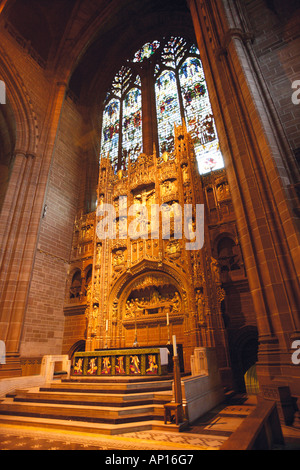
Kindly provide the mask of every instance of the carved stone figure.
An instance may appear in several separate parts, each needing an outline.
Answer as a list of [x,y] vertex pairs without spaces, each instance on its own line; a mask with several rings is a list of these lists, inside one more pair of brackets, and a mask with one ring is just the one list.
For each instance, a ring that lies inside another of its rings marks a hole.
[[203,323],[205,319],[204,316],[204,312],[205,306],[204,297],[202,292],[199,288],[196,292],[196,301],[197,307],[198,319],[200,323]]
[[218,262],[215,258],[211,257],[211,262],[212,280],[217,284],[221,284],[221,282],[220,267]]

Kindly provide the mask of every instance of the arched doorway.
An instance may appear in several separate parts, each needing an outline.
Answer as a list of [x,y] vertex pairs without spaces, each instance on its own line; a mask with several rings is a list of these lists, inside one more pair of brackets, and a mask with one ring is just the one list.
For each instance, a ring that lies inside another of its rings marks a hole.
[[257,328],[253,326],[247,326],[241,328],[229,337],[229,345],[234,383],[234,387],[237,392],[246,393],[246,388],[244,375],[256,364],[258,358],[258,335]]

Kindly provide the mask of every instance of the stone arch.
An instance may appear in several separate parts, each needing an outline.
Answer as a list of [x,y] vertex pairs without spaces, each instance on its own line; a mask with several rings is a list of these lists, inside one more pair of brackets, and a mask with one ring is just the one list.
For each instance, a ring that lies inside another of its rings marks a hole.
[[7,97],[11,107],[15,119],[16,127],[16,133],[15,152],[20,151],[26,155],[36,156],[39,139],[39,133],[36,114],[35,114],[31,100],[22,78],[17,70],[9,59],[4,49],[0,45],[0,67],[2,78],[5,84]]
[[251,366],[255,365],[258,359],[257,357],[258,351],[258,329],[254,326],[248,325],[229,335],[229,346],[233,373],[236,391],[244,392],[245,390],[244,374],[249,370]]
[[3,203],[8,186],[9,181],[14,161],[14,153],[16,138],[16,124],[14,114],[11,105],[7,99],[5,105],[0,105],[0,212]]
[[[16,155],[21,154],[22,158],[36,155],[39,138],[39,134],[36,116],[28,92],[20,75],[0,44],[0,62],[1,80],[5,83],[6,104],[1,106],[1,115],[3,119],[0,119],[1,131],[0,135],[2,142],[6,143],[6,150],[5,161],[8,167],[7,180],[3,189],[0,204],[4,203],[5,197],[9,188],[9,182],[13,176]],[[2,137],[5,133],[5,139]]]
[[71,346],[67,354],[68,354],[69,358],[72,362],[71,363],[71,370],[72,372],[73,363],[72,359],[73,359],[75,353],[77,352],[81,352],[85,351],[86,342],[84,339],[80,339]]
[[[134,322],[133,318],[124,318],[123,311],[126,307],[126,301],[131,288],[135,281],[145,275],[162,276],[166,276],[174,287],[173,291],[177,290],[179,295],[180,308],[180,312],[174,316],[170,310],[169,315],[170,323],[183,325],[181,330],[183,337],[188,327],[190,313],[193,309],[190,299],[193,297],[189,292],[190,288],[187,280],[183,274],[178,272],[171,266],[167,263],[159,263],[147,260],[143,260],[121,276],[115,283],[110,292],[108,300],[108,317],[113,321],[115,338],[112,340],[117,342],[118,337],[125,341],[126,331],[126,327],[130,328],[130,323]],[[154,312],[153,318],[148,311],[145,319],[141,316],[140,321],[145,324],[156,326],[163,323],[166,324],[167,313],[160,311]]]
[[69,298],[71,299],[80,297],[82,293],[82,274],[81,269],[77,267],[78,268],[74,268],[70,277],[70,281]]
[[168,275],[173,278],[180,288],[181,292],[185,295],[189,290],[189,285],[182,272],[179,272],[167,263],[163,263],[159,264],[155,262],[147,260],[142,260],[141,262],[132,267],[123,274],[119,278],[112,287],[109,297],[109,305],[112,305],[114,299],[119,299],[122,292],[129,285],[132,280],[138,276],[151,271],[159,273]]
[[88,289],[90,285],[91,287],[92,279],[93,268],[92,264],[89,264],[84,270],[84,272],[82,278],[82,291],[84,296],[87,296],[88,294]]
[[218,246],[221,240],[225,237],[232,239],[232,240],[236,245],[236,233],[232,232],[234,231],[227,230],[220,232],[215,237],[212,242],[212,251],[215,258],[219,257],[218,256]]

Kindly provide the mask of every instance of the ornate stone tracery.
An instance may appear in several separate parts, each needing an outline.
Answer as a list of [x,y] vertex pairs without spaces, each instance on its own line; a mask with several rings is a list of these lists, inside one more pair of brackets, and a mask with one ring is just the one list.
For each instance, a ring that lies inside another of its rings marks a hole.
[[[169,153],[165,152],[162,156],[141,154],[133,163],[129,161],[127,170],[120,170],[116,175],[108,158],[102,158],[99,172],[97,212],[77,223],[80,242],[83,229],[88,243],[93,245],[93,271],[85,299],[87,324],[86,350],[108,347],[132,347],[135,332],[139,345],[150,346],[156,344],[166,344],[170,334],[176,334],[178,343],[182,344],[185,350],[187,367],[189,369],[189,356],[196,345],[214,345],[214,329],[219,325],[220,305],[224,292],[221,287],[218,262],[211,256],[208,240],[203,250],[188,250],[186,243],[191,239],[196,227],[196,205],[204,202],[199,189],[201,185],[191,139],[184,126],[175,127],[175,152]],[[111,203],[115,213],[111,223],[115,224],[115,237],[100,237],[97,228],[103,217],[102,208]],[[192,205],[191,217],[185,227],[184,211],[186,202]]]

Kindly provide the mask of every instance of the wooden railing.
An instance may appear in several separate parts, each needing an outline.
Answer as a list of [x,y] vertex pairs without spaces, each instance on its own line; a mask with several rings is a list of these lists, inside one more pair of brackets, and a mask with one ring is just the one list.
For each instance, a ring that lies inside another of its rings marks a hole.
[[255,409],[242,423],[223,445],[220,450],[271,450],[274,444],[284,444],[284,440],[279,419],[276,402],[271,401],[259,401]]

